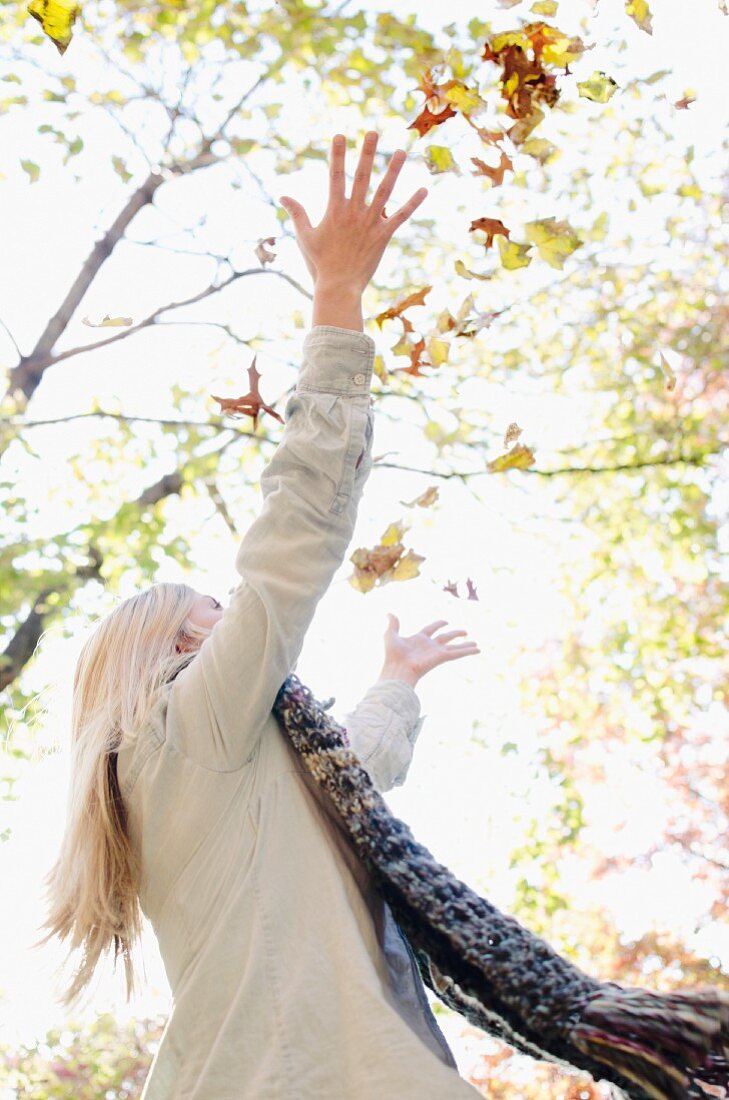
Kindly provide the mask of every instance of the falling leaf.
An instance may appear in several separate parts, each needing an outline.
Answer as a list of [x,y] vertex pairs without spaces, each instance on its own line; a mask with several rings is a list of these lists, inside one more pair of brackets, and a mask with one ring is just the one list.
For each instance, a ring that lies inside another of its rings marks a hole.
[[537,0],[532,5],[530,10],[536,14],[545,15],[551,17],[557,13],[558,5],[557,0]]
[[268,238],[259,239],[254,252],[262,266],[276,259],[276,254],[269,250],[265,245],[275,245],[276,237],[266,237]]
[[608,101],[618,88],[617,82],[611,77],[601,71],[594,71],[588,79],[578,82],[577,86],[580,96],[595,102],[603,103]]
[[133,318],[129,317],[111,317],[107,314],[101,322],[93,322],[87,317],[83,318],[81,322],[90,327],[98,328],[101,327],[127,327],[133,325]]
[[431,174],[439,174],[445,172],[453,172],[460,175],[460,171],[453,157],[451,150],[446,146],[432,145],[427,148],[425,156],[426,164]]
[[390,581],[411,579],[419,575],[419,564],[426,559],[410,549],[406,554],[400,538],[407,528],[403,523],[392,523],[388,527],[381,539],[380,543],[372,549],[359,548],[353,552],[349,559],[355,567],[355,573],[348,578],[351,585],[357,590],[363,593],[369,591],[377,584],[382,585]]
[[503,183],[504,175],[507,170],[513,171],[513,164],[510,158],[502,150],[500,158],[499,166],[490,166],[480,159],[475,157],[470,158],[472,162],[476,165],[476,171],[471,174],[489,177],[495,187]]
[[667,378],[666,389],[671,392],[675,387],[676,383],[676,377],[666,357],[662,351],[659,351],[660,364]]
[[551,158],[560,152],[555,145],[546,139],[536,138],[530,138],[521,145],[520,152],[536,158],[543,165]]
[[517,441],[522,432],[522,430],[514,421],[508,425],[504,438],[503,446],[506,448],[513,442]]
[[522,444],[516,444],[510,451],[489,462],[486,466],[490,472],[502,472],[511,469],[525,469],[530,467],[535,462],[535,457],[531,449]]
[[27,159],[20,161],[21,166],[25,172],[29,175],[30,183],[34,183],[38,180],[40,173],[40,167],[35,163]]
[[421,112],[413,122],[406,127],[416,129],[420,137],[436,126],[440,125],[449,118],[456,115],[456,111],[447,103],[439,112],[433,113],[426,104]]
[[426,347],[428,356],[433,367],[438,367],[448,361],[450,346],[448,342],[437,337],[431,336],[427,341]]
[[28,13],[40,23],[43,30],[54,43],[62,56],[65,52],[72,37],[71,29],[80,11],[80,6],[76,0],[30,0],[27,9]]
[[261,376],[256,367],[256,355],[248,371],[250,388],[248,393],[236,398],[219,397],[211,394],[212,399],[220,403],[220,415],[226,414],[236,418],[246,415],[252,417],[255,429],[258,415],[262,411],[267,412],[282,424],[284,423],[283,418],[269,406],[264,403],[259,392],[258,383]]
[[[401,317],[405,310],[411,307],[425,304],[425,297],[433,287],[431,286],[426,286],[402,299],[394,306],[376,315],[375,320],[381,329],[383,322],[387,319],[399,317],[403,320],[408,320]],[[408,323],[409,325],[408,331],[412,331],[413,325]]]
[[125,184],[132,178],[132,174],[126,168],[124,160],[120,157],[116,155],[112,155],[111,159],[114,170],[120,177]]
[[502,235],[508,238],[511,231],[506,228],[501,220],[483,217],[471,221],[469,228],[469,232],[480,230],[486,234],[487,239],[484,245],[487,249],[491,247],[493,243],[494,236],[498,235]]
[[527,254],[531,251],[532,245],[528,243],[523,243],[512,241],[507,241],[499,236],[498,244],[502,266],[508,270],[513,270],[530,265],[531,256]]
[[626,12],[635,22],[640,29],[651,35],[652,35],[652,17],[647,0],[626,0],[625,7]]
[[454,596],[458,599],[457,583],[451,582],[449,580],[448,584],[443,587],[443,591],[447,592]]
[[466,582],[468,592],[467,599],[472,600],[478,601],[478,597],[476,589],[471,579],[467,577]]
[[688,109],[689,105],[696,101],[694,96],[685,95],[682,99],[674,102],[674,107],[681,109]]
[[454,262],[454,268],[457,274],[464,278],[471,279],[476,279],[485,281],[493,279],[493,273],[481,274],[467,268],[461,259]]
[[527,239],[535,244],[541,257],[552,267],[562,269],[566,258],[574,252],[583,242],[569,224],[565,221],[557,221],[554,217],[540,219],[527,223],[524,228]]
[[437,501],[439,490],[437,486],[431,486],[411,502],[400,501],[400,503],[407,507],[413,507],[417,506],[424,507],[429,507]]

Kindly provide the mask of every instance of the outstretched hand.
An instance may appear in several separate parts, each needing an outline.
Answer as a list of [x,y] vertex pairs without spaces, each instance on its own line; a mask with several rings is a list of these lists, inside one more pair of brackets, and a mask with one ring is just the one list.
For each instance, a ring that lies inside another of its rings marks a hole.
[[398,617],[388,612],[389,624],[385,634],[385,658],[381,678],[397,678],[404,679],[413,686],[424,675],[439,665],[452,660],[481,652],[475,642],[467,641],[453,645],[448,645],[456,636],[468,634],[464,629],[452,630],[435,636],[437,630],[447,624],[447,620],[438,620],[427,625],[414,635],[402,637],[399,632],[400,626]]
[[297,242],[309,271],[316,283],[335,286],[345,284],[361,294],[376,270],[387,244],[397,229],[408,220],[427,195],[427,188],[421,186],[408,200],[389,216],[385,212],[385,206],[408,155],[401,148],[395,151],[369,205],[366,201],[378,138],[377,131],[368,131],[364,138],[350,197],[345,196],[345,163],[346,141],[344,134],[335,134],[331,144],[328,204],[322,221],[314,228],[303,205],[285,194],[279,200],[291,217]]

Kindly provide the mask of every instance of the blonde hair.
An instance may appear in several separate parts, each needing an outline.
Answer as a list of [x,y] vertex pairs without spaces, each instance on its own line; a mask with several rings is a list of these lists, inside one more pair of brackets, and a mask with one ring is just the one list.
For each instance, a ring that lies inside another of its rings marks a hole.
[[193,658],[210,631],[189,622],[189,613],[199,594],[187,584],[159,583],[123,601],[97,625],[80,652],[74,675],[71,720],[70,776],[64,833],[56,862],[45,878],[48,916],[40,927],[50,931],[32,946],[38,947],[54,936],[71,940],[68,958],[75,948],[82,947],[83,958],[60,1001],[67,1008],[74,1004],[91,979],[101,955],[114,945],[114,971],[120,954],[124,959],[128,1002],[135,986],[131,949],[141,935],[141,911],[137,890],[140,866],[127,836],[125,813],[116,776],[116,753],[122,740],[132,742],[143,728],[163,685],[173,679]]

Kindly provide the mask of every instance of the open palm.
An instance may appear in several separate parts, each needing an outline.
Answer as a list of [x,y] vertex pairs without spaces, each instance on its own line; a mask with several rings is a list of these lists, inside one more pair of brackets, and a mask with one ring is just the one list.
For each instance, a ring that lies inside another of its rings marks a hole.
[[447,620],[438,620],[427,625],[418,632],[410,636],[401,636],[399,632],[400,626],[397,616],[389,613],[388,617],[390,621],[385,634],[385,669],[401,669],[417,679],[444,662],[481,652],[475,642],[469,641],[458,644],[448,645],[455,637],[465,635],[468,631],[460,629],[448,631],[435,636],[437,630],[447,624]]

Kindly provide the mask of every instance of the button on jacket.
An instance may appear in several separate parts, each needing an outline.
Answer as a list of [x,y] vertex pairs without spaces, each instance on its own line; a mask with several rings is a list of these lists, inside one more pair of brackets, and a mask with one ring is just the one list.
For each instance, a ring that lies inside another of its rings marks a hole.
[[[480,1094],[459,1076],[452,1055],[430,1009],[412,952],[321,792],[290,745],[272,710],[279,688],[295,666],[318,603],[342,562],[354,531],[357,509],[372,463],[373,414],[369,395],[375,342],[365,333],[321,324],[307,332],[297,387],[287,401],[283,437],[261,477],[263,508],[242,539],[234,564],[241,578],[225,611],[192,660],[162,691],[144,731],[118,751],[117,770],[131,842],[141,859],[140,903],[157,936],[172,995],[171,1011],[140,1100],[470,1100]],[[353,747],[382,793],[404,781],[420,725],[418,696],[405,682],[390,679],[373,685],[352,713],[343,719]]]

